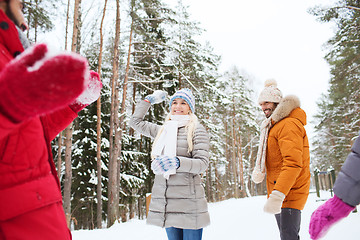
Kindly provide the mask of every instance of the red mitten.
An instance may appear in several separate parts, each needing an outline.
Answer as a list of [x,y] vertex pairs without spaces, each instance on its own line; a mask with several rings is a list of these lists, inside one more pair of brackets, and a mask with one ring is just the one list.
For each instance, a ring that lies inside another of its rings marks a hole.
[[71,103],[82,93],[88,81],[89,75],[87,60],[79,55],[74,53],[49,54],[46,44],[38,44],[23,53],[9,63],[0,74],[0,111],[15,122],[19,122],[35,116],[54,111]]
[[95,101],[99,98],[102,86],[102,82],[101,81],[98,73],[93,71],[90,71],[90,75],[89,82],[87,87],[84,91],[70,106],[70,107],[73,111],[77,113],[78,112]]

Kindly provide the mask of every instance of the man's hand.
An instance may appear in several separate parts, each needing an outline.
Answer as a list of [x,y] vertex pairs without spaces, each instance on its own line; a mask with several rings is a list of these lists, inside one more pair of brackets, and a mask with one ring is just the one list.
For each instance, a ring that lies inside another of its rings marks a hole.
[[285,196],[282,192],[275,190],[273,190],[266,202],[265,206],[264,207],[264,212],[270,213],[273,214],[277,214],[281,212],[281,210],[282,204],[285,198]]

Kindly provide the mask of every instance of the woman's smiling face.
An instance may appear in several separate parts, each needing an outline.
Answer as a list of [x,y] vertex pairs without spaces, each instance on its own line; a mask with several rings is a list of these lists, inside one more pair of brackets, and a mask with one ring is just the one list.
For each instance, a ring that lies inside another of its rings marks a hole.
[[191,111],[190,108],[188,104],[184,99],[180,98],[177,98],[173,100],[171,107],[171,114],[174,115],[185,115],[190,114]]

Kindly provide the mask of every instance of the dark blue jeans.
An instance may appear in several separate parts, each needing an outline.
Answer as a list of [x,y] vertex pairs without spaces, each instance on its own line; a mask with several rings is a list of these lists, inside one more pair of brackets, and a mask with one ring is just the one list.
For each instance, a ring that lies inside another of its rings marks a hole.
[[203,229],[195,229],[197,230],[191,229],[183,229],[172,227],[168,228],[166,228],[166,232],[168,237],[168,240],[200,240],[202,239],[202,235]]
[[287,208],[282,208],[280,214],[276,214],[275,217],[276,218],[280,233],[281,240],[298,240],[300,239],[299,235],[301,219],[301,211],[297,209]]

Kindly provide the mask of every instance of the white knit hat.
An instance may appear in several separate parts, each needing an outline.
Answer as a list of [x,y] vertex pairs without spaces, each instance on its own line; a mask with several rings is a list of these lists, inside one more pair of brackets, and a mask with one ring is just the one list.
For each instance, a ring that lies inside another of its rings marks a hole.
[[264,84],[265,88],[263,90],[260,94],[258,100],[259,104],[263,103],[264,102],[270,102],[279,103],[282,98],[282,94],[280,90],[277,87],[277,82],[273,79],[268,79],[270,80],[266,80]]

